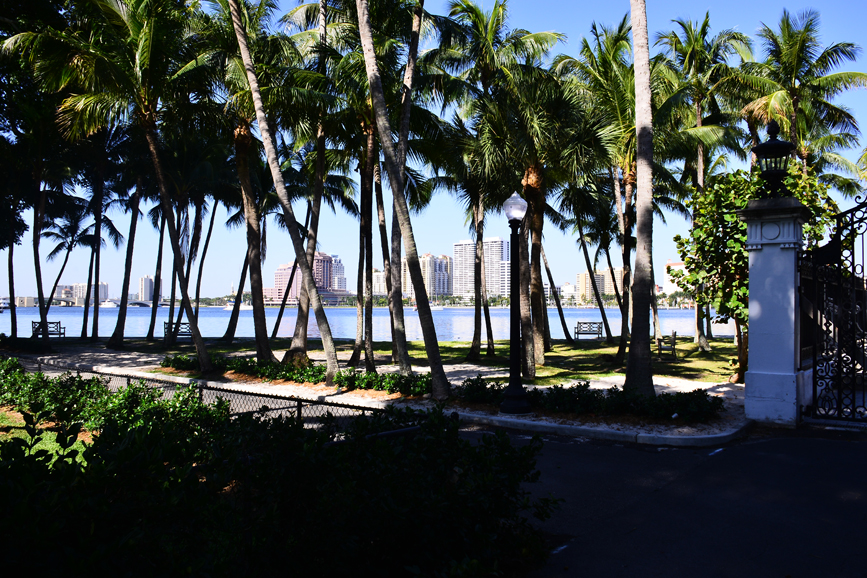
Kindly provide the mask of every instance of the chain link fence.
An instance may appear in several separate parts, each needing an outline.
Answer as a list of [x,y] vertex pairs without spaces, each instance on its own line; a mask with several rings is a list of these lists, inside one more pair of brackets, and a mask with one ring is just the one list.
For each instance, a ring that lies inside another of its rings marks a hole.
[[[240,391],[206,384],[192,380],[192,384],[197,388],[200,400],[212,405],[219,397],[229,402],[231,416],[254,415],[270,418],[292,417],[301,420],[305,427],[317,429],[330,420],[337,431],[345,431],[356,417],[382,412],[382,408],[375,408],[325,401],[278,395]],[[37,359],[20,357],[19,362],[27,372],[40,372],[49,377],[57,377],[67,372],[75,373],[85,379],[97,377],[103,380],[109,390],[114,392],[127,387],[132,383],[142,382],[149,388],[160,390],[162,399],[169,399],[180,389],[187,388],[187,384],[156,378],[144,378],[108,372],[83,371],[60,364],[42,362]]]

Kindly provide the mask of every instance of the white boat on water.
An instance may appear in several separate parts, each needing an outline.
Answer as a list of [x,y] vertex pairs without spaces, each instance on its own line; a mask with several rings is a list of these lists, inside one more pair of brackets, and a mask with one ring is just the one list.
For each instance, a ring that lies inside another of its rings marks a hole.
[[0,312],[4,312],[10,308],[10,306],[8,298],[2,298],[4,299],[0,299]]
[[103,308],[116,308],[119,306],[114,302],[109,300],[105,300],[107,301],[100,302],[100,307]]
[[[253,308],[251,304],[243,303],[239,306],[239,310],[242,311],[252,310]],[[234,302],[228,302],[226,306],[222,310],[228,311],[232,311],[234,308]]]

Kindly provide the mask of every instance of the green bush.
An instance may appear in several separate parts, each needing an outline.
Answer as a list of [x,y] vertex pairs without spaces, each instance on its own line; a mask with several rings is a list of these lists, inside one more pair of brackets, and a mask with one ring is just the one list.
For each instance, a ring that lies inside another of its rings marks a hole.
[[[219,355],[212,355],[211,362],[216,371],[224,372],[229,370],[248,375],[259,377],[266,381],[281,380],[317,383],[324,382],[326,374],[326,366],[313,364],[306,367],[301,367],[281,364],[276,362],[258,363],[255,359],[239,357],[227,357]],[[198,358],[182,354],[174,356],[168,356],[159,363],[163,367],[169,367],[180,370],[193,371],[199,371]]]
[[[286,572],[287,560],[296,575],[353,575],[360,568],[373,568],[378,576],[481,576],[520,571],[522,565],[544,554],[544,543],[527,518],[547,518],[554,502],[531,499],[526,483],[539,479],[534,460],[541,447],[540,439],[516,448],[502,432],[471,443],[459,436],[458,423],[437,410],[424,414],[398,409],[356,419],[346,434],[338,434],[332,416],[321,416],[319,429],[306,429],[294,419],[267,420],[248,415],[228,420],[228,404],[202,405],[193,388],[180,391],[168,402],[139,382],[97,403],[104,426],[84,453],[84,464],[75,460],[70,441],[74,426],[60,436],[60,449],[53,453],[34,449],[40,434],[27,414],[29,438],[0,442],[0,553],[7,568],[26,564],[33,573],[230,576]],[[370,434],[420,424],[414,435],[377,437]],[[33,538],[52,546],[32,557]],[[0,366],[0,381],[21,377],[15,369],[6,374]]]
[[[703,389],[690,392],[664,393],[651,398],[629,393],[617,387],[612,387],[607,390],[591,389],[588,382],[580,382],[570,387],[556,386],[527,390],[528,401],[532,407],[555,413],[607,415],[631,415],[669,421],[679,419],[689,422],[704,422],[716,418],[724,408],[723,399],[708,395]],[[488,381],[480,375],[475,378],[465,380],[463,384],[453,389],[454,396],[469,402],[497,404],[501,403],[504,388],[502,383]]]
[[388,373],[382,374],[371,372],[357,371],[353,369],[345,369],[336,373],[334,381],[335,385],[349,391],[357,389],[365,390],[369,389],[383,391],[390,393],[399,393],[405,396],[421,396],[432,392],[432,379],[429,373],[422,373],[411,375],[404,375],[397,373]]

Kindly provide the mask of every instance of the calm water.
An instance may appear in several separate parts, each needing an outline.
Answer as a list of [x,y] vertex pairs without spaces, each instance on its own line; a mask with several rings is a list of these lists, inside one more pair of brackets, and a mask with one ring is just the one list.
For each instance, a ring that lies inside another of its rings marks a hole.
[[[468,341],[472,339],[474,308],[450,308],[432,312],[439,341]],[[659,311],[662,333],[667,334],[674,330],[680,335],[693,335],[694,311],[673,309]],[[333,335],[337,338],[354,338],[356,329],[356,308],[328,308],[326,311]],[[221,337],[225,332],[231,312],[218,308],[201,308],[199,316],[199,327],[205,337]],[[54,307],[49,311],[49,321],[61,321],[69,338],[80,335],[83,313],[83,307]],[[151,308],[129,307],[124,335],[131,337],[144,337],[148,331]],[[509,335],[509,310],[505,308],[491,308],[492,329],[495,339],[507,339]],[[389,317],[387,308],[375,308],[373,315],[374,340],[390,340]],[[598,309],[568,308],[563,311],[571,332],[577,321],[602,321]],[[38,308],[17,308],[18,332],[22,338],[31,334],[31,322],[39,320]],[[100,308],[99,336],[107,337],[113,332],[117,318],[118,308]],[[408,340],[423,340],[417,314],[406,308],[406,331]],[[236,332],[238,337],[253,337],[254,331],[252,311],[241,311]],[[292,336],[295,324],[295,310],[286,309],[277,335],[283,337]],[[556,308],[548,308],[552,338],[564,338],[562,326]],[[607,309],[606,314],[613,334],[619,334],[621,317],[617,309]],[[168,320],[169,307],[160,307],[157,318],[156,336],[161,337],[163,333],[163,322]],[[714,336],[730,336],[734,334],[734,323],[713,325]],[[10,315],[8,311],[0,313],[0,333],[10,334]],[[270,333],[276,320],[278,308],[266,308],[266,315]],[[308,330],[311,337],[319,336],[312,311]],[[92,309],[89,322],[92,326]]]

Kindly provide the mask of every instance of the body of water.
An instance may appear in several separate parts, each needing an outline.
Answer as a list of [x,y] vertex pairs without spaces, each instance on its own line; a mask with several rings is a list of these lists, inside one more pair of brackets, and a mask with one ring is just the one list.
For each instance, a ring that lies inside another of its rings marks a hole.
[[[432,312],[439,341],[468,341],[472,340],[474,307],[456,307]],[[659,314],[662,333],[668,334],[675,330],[679,335],[694,335],[694,310],[660,309]],[[327,308],[326,312],[334,338],[354,339],[356,330],[356,308]],[[199,309],[199,328],[205,337],[220,337],[225,333],[231,312],[216,307]],[[67,337],[80,336],[83,316],[83,307],[54,307],[49,310],[49,321],[60,321],[65,328]],[[129,337],[144,337],[149,327],[151,308],[129,307],[124,334]],[[494,339],[509,339],[509,308],[490,308]],[[390,333],[388,308],[374,308],[373,317],[374,341],[389,341]],[[599,309],[565,308],[564,313],[570,333],[578,321],[602,321]],[[17,311],[19,337],[29,337],[31,333],[31,322],[39,320],[38,308],[32,307],[27,308],[19,307]],[[99,333],[101,337],[110,336],[116,325],[118,308],[99,308]],[[418,314],[406,307],[405,312],[407,338],[412,341],[423,340]],[[252,311],[240,311],[236,337],[254,337],[254,331]],[[295,327],[296,310],[286,308],[277,336],[290,338]],[[564,339],[563,330],[556,308],[548,308],[548,315],[552,339]],[[606,309],[606,315],[613,334],[619,334],[621,317],[618,309]],[[168,320],[169,307],[159,307],[155,335],[162,338],[164,322]],[[713,324],[713,336],[734,336],[734,322],[727,324]],[[10,312],[0,313],[0,333],[10,334]],[[278,308],[266,308],[266,315],[270,335],[278,313]],[[318,337],[318,330],[311,310],[308,336]],[[88,325],[92,327],[92,308]]]

